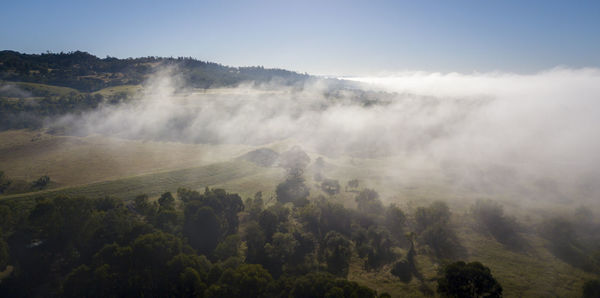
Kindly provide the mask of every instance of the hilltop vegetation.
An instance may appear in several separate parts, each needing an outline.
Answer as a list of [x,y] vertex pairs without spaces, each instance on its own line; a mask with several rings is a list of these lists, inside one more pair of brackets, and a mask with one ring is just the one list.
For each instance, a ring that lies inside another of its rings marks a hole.
[[112,86],[129,85],[137,85],[143,83],[149,75],[161,68],[170,66],[176,67],[188,85],[197,88],[232,86],[249,81],[264,83],[277,79],[278,83],[289,84],[299,83],[310,76],[280,69],[266,69],[262,67],[230,67],[215,63],[202,61],[185,57],[174,58],[152,57],[119,59],[113,57],[99,58],[88,53],[79,51],[64,53],[24,54],[12,51],[0,51],[0,80],[9,81],[32,82],[73,88],[81,92],[91,92]]

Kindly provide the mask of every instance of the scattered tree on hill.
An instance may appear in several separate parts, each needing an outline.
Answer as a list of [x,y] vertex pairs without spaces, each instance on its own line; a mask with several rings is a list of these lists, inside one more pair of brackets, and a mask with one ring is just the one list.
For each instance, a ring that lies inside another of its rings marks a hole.
[[460,261],[449,264],[443,267],[440,273],[441,275],[438,279],[438,293],[445,297],[502,297],[503,290],[501,286],[492,275],[490,269],[478,262],[467,263]]
[[40,190],[44,188],[48,185],[50,181],[50,177],[46,175],[42,176],[32,183],[32,188]]
[[348,188],[353,189],[354,189],[358,188],[359,184],[359,180],[357,179],[352,179],[354,180],[350,180],[347,182],[346,191],[348,191]]
[[519,235],[517,231],[518,228],[515,220],[504,215],[503,209],[501,205],[492,201],[488,201],[478,200],[472,208],[472,212],[480,229],[488,232],[499,242],[511,248],[517,249],[522,248],[524,240]]
[[357,202],[359,211],[369,214],[382,214],[384,209],[383,205],[379,199],[379,194],[375,190],[369,189],[365,189],[360,192],[357,196],[355,200]]
[[445,202],[437,201],[426,207],[419,207],[415,212],[416,231],[420,242],[429,246],[438,258],[455,258],[463,249],[458,240],[458,238],[449,224],[451,213]]
[[5,190],[10,186],[11,182],[5,175],[3,171],[0,171],[0,194],[4,193]]
[[556,217],[545,220],[541,225],[539,231],[542,237],[548,240],[548,245],[550,252],[560,259],[574,266],[582,269],[586,271],[591,272],[600,270],[600,264],[594,262],[594,258],[592,248],[585,246],[578,235],[577,231],[572,221],[566,218]]
[[310,158],[299,146],[295,146],[287,151],[282,153],[280,156],[280,160],[279,162],[280,166],[287,170],[291,175],[301,175],[306,167],[310,162]]
[[435,224],[440,224],[445,225],[449,222],[451,213],[447,204],[441,201],[437,201],[426,207],[420,207],[416,209],[415,216],[416,226],[417,232],[421,232],[427,228]]
[[276,194],[278,201],[282,203],[286,203],[290,202],[298,206],[305,206],[308,202],[307,198],[309,195],[309,188],[305,185],[303,177],[297,174],[294,174],[289,176],[286,180],[278,185],[276,189]]

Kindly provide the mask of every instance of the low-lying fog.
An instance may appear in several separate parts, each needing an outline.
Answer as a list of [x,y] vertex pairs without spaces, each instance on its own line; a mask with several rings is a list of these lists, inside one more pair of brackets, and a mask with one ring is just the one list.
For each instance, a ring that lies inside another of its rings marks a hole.
[[410,172],[422,169],[443,173],[451,184],[488,192],[518,194],[529,200],[550,200],[562,202],[596,202],[600,191],[600,69],[553,69],[530,75],[488,73],[467,75],[412,72],[380,77],[351,78],[357,84],[338,91],[325,80],[317,80],[300,87],[243,85],[237,88],[205,91],[189,89],[179,80],[176,70],[167,70],[150,79],[137,99],[116,106],[108,105],[89,113],[64,117],[58,123],[76,128],[78,134],[104,134],[127,138],[162,140],[198,143],[240,143],[258,146],[285,139],[301,145],[305,150],[331,158],[342,157],[389,159],[382,171],[392,176],[410,177]]

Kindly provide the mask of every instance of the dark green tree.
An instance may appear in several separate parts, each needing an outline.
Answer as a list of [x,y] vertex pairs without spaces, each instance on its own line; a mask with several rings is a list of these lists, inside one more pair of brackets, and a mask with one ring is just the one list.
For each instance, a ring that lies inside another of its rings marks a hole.
[[202,207],[201,208],[193,210],[186,209],[185,216],[185,220],[183,228],[183,235],[188,238],[190,245],[194,248],[201,254],[210,255],[217,245],[222,236],[221,221],[211,207]]
[[163,193],[158,200],[158,203],[160,207],[160,209],[165,210],[173,210],[175,207],[175,200],[171,193],[169,192],[165,192],[167,193]]
[[8,265],[9,255],[8,246],[3,237],[2,231],[0,228],[0,272],[5,270],[7,263]]
[[501,286],[492,275],[490,269],[478,262],[467,263],[460,261],[446,265],[442,268],[440,277],[438,280],[438,293],[445,297],[502,297],[503,290]]
[[325,261],[329,272],[335,275],[345,277],[348,273],[352,251],[351,242],[344,236],[334,231],[331,231],[325,236],[321,250],[321,254]]

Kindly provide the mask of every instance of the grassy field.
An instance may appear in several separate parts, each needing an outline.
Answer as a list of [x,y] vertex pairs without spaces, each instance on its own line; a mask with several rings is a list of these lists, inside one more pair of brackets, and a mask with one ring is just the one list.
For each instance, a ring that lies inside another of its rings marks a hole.
[[142,85],[120,85],[122,86],[118,86],[108,87],[94,92],[91,94],[99,94],[105,97],[107,97],[119,94],[124,94],[128,96],[132,95],[138,92],[142,89]]
[[24,91],[29,92],[34,94],[39,93],[45,93],[54,96],[62,96],[67,95],[71,93],[75,93],[77,94],[80,92],[77,90],[72,88],[50,85],[36,83],[24,82],[4,82],[0,81],[0,85],[13,85]]
[[42,175],[48,175],[60,187],[84,185],[96,182],[149,173],[201,166],[229,160],[242,154],[252,148],[248,146],[234,145],[201,145],[164,142],[148,142],[110,138],[99,136],[80,137],[66,136],[56,136],[37,131],[20,130],[0,132],[0,169],[9,177],[30,181],[36,179]]
[[93,198],[108,196],[118,197],[129,200],[140,194],[146,194],[154,198],[167,191],[175,193],[178,188],[182,187],[197,190],[202,190],[206,187],[215,188],[224,188],[229,191],[239,193],[244,197],[251,196],[259,190],[269,196],[279,180],[283,179],[283,170],[276,168],[262,168],[249,162],[237,160],[235,161],[216,163],[206,166],[127,177],[72,187],[65,187],[29,193],[4,196],[0,198],[8,200],[26,200],[41,196],[81,196]]

